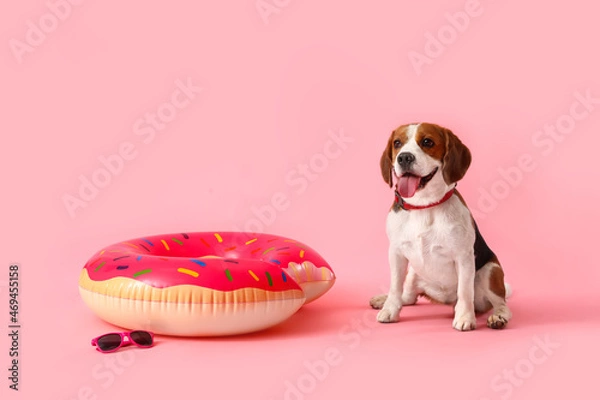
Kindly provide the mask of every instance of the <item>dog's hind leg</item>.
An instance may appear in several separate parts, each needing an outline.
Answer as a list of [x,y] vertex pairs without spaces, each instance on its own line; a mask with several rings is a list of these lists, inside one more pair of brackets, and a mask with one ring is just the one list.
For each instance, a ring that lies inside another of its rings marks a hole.
[[383,306],[386,300],[388,295],[386,294],[382,294],[374,296],[370,299],[370,306],[375,309],[381,309]]
[[487,326],[493,329],[500,329],[504,328],[512,317],[512,314],[506,303],[507,293],[503,270],[498,263],[494,261],[490,261],[480,269],[477,273],[475,281],[475,308],[478,313],[484,313],[492,309],[493,311],[487,320]]

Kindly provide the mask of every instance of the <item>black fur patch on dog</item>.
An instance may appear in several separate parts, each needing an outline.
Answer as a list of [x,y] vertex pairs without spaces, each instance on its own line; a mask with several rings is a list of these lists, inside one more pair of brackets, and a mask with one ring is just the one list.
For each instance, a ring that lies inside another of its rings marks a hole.
[[474,226],[476,235],[474,246],[475,264],[477,271],[490,261],[497,259],[496,256],[486,243],[481,234],[475,221],[473,221]]

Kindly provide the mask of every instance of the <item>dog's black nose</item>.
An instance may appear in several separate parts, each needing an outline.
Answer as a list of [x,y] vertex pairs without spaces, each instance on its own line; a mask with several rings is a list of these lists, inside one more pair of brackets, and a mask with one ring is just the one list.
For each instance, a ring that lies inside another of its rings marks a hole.
[[397,159],[399,164],[401,168],[405,169],[409,167],[415,160],[415,156],[411,153],[407,152],[403,152],[398,155]]

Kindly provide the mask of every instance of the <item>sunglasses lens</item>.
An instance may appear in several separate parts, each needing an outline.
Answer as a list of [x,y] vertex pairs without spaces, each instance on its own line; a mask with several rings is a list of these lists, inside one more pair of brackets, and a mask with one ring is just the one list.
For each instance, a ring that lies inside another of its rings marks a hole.
[[103,351],[108,351],[116,349],[121,343],[121,336],[118,334],[107,334],[99,338],[97,342],[97,346]]
[[144,331],[134,331],[129,334],[129,335],[132,341],[141,346],[151,346],[153,342],[152,336],[148,332]]

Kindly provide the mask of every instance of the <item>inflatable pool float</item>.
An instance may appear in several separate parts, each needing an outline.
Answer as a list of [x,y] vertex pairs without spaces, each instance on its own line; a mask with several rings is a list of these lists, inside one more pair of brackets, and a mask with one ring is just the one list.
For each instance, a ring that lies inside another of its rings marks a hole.
[[122,328],[147,330],[159,334],[181,336],[221,336],[253,332],[273,326],[287,319],[303,305],[320,297],[331,288],[335,281],[335,275],[326,261],[311,248],[297,241],[275,235],[232,232],[201,232],[151,236],[116,243],[97,252],[86,264],[80,274],[79,287],[82,299],[101,319]]

